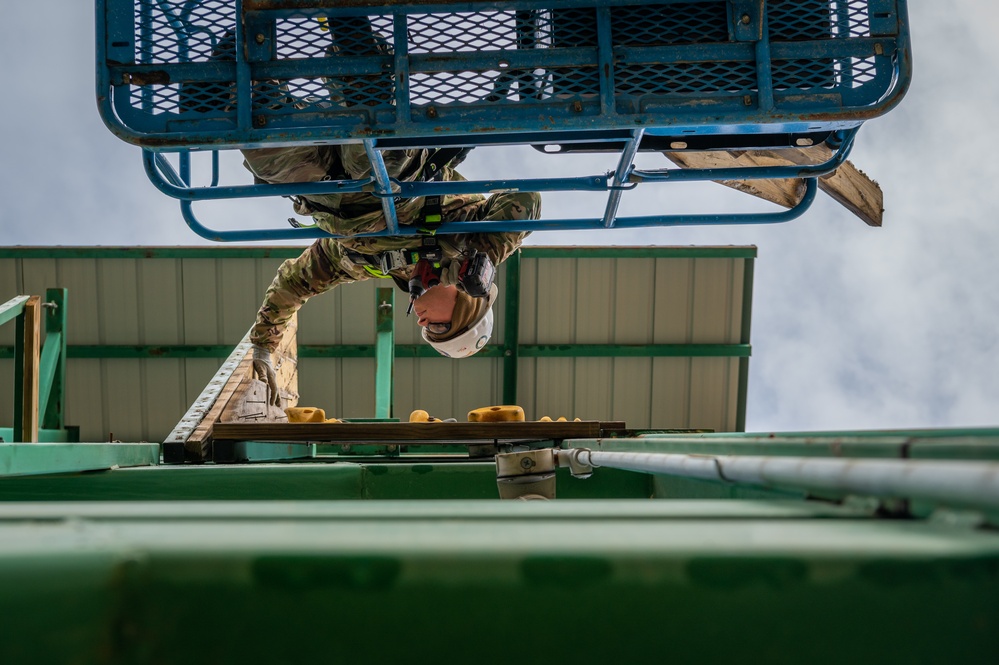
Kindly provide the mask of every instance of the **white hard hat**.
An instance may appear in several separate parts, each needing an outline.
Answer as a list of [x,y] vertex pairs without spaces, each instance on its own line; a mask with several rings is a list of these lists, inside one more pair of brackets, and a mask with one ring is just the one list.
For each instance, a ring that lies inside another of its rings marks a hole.
[[481,309],[477,318],[467,325],[464,330],[453,337],[439,341],[432,339],[428,334],[427,328],[423,328],[421,337],[439,353],[443,356],[451,358],[464,358],[475,354],[488,343],[492,333],[494,319],[492,309],[492,305],[499,292],[495,284],[491,286],[486,302]]

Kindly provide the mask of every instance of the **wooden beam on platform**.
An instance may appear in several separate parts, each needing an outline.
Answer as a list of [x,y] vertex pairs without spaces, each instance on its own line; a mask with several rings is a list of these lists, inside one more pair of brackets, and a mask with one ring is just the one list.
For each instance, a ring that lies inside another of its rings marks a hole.
[[[300,441],[323,442],[341,441],[358,442],[364,441],[397,442],[404,441],[408,444],[428,443],[444,441],[539,440],[597,438],[602,435],[604,423],[597,421],[575,422],[418,423],[216,423],[214,430],[215,440],[262,441]],[[622,423],[607,423],[608,430],[619,431]]]
[[[665,157],[682,168],[720,168],[762,166],[810,165],[825,162],[833,156],[833,150],[824,144],[804,148],[794,148],[770,150],[690,152],[664,152]],[[847,160],[840,168],[830,174],[819,178],[819,188],[853,213],[870,226],[881,227],[883,219],[883,193],[879,185]],[[771,180],[719,181],[725,185],[790,209],[804,197],[805,186],[803,179],[779,179]]]

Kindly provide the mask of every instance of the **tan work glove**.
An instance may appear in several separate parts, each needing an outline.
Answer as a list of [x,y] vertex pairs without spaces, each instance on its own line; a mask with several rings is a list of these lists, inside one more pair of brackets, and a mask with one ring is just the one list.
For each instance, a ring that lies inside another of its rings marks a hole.
[[258,345],[252,345],[253,368],[254,376],[267,384],[269,392],[267,403],[280,407],[281,396],[278,387],[276,373],[272,364],[270,351],[263,347]]
[[460,257],[442,262],[442,269],[440,277],[440,283],[444,286],[454,285],[460,290],[464,290],[459,282],[459,275],[461,266],[463,261]]

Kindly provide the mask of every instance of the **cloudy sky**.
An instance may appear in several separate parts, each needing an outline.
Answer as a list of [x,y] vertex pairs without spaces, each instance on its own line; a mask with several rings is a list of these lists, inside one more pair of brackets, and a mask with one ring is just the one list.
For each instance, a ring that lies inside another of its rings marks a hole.
[[[784,225],[615,231],[586,234],[535,234],[531,244],[641,245],[754,244],[760,248],[756,271],[748,427],[752,431],[934,427],[999,425],[999,271],[996,266],[999,249],[999,167],[990,153],[999,140],[999,55],[991,30],[999,18],[996,0],[913,1],[909,4],[916,66],[912,88],[896,111],[864,125],[850,159],[884,188],[886,213],[884,228],[871,229],[823,195],[802,219]],[[161,195],[148,183],[141,167],[140,150],[115,138],[100,122],[94,99],[93,2],[59,0],[41,9],[29,3],[13,3],[0,23],[0,51],[5,69],[5,102],[0,108],[4,140],[0,245],[192,245],[205,243],[182,223],[176,202]],[[755,200],[710,183],[688,187],[648,186],[626,196],[622,214],[763,209]],[[602,173],[613,165],[543,156],[527,149],[473,154],[461,170],[471,179],[550,171]],[[219,228],[250,219],[278,223],[289,215],[284,201],[216,204],[199,209],[205,224]],[[547,217],[595,216],[594,205],[577,197],[550,195],[544,200]],[[643,166],[666,166],[645,160]]]

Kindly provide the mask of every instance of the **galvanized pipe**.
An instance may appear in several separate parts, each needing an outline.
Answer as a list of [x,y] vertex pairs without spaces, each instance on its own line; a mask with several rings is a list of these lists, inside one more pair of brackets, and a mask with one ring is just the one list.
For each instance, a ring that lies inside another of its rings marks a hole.
[[950,461],[839,459],[796,457],[742,456],[722,456],[592,451],[580,448],[576,453],[579,462],[593,466],[771,487],[778,486],[876,496],[918,499],[969,507],[999,509],[999,463]]

